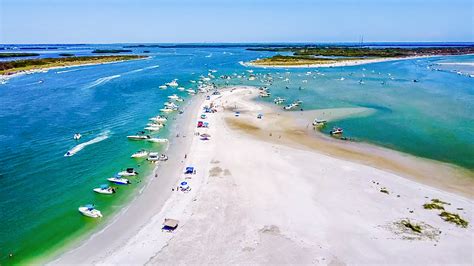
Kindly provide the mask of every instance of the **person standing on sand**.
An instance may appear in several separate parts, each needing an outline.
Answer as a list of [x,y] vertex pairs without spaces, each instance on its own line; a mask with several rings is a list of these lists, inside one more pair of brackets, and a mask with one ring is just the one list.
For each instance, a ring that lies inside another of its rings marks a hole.
[[187,154],[185,154],[184,159],[187,159]]

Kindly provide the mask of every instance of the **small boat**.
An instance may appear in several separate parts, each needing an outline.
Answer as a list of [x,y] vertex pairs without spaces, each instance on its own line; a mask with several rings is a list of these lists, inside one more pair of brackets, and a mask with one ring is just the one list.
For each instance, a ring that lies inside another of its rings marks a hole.
[[341,135],[343,134],[343,130],[344,129],[335,127],[330,131],[330,135]]
[[294,103],[287,105],[282,108],[285,110],[291,110],[297,107],[298,107],[298,105]]
[[189,93],[188,94],[192,95],[196,94],[196,91],[192,89],[188,89],[185,91]]
[[178,84],[176,79],[174,80],[170,81],[172,82],[166,83],[167,86],[174,87],[178,87]]
[[153,153],[149,153],[149,156],[148,154],[147,160],[150,161],[154,162],[159,161],[159,153],[155,152],[151,152]]
[[266,91],[261,91],[259,94],[260,97],[268,97],[272,94],[270,92]]
[[167,86],[166,85],[162,85],[158,87],[161,89],[167,89]]
[[151,131],[158,131],[163,127],[158,126],[154,126],[154,125],[152,126],[148,126],[144,128],[144,130]]
[[162,123],[154,122],[152,123],[147,123],[147,126],[152,127],[164,127],[164,124]]
[[176,103],[170,102],[165,102],[164,105],[165,107],[172,108],[176,108],[179,106],[175,104]]
[[128,168],[124,171],[122,171],[117,174],[119,176],[134,176],[138,175],[138,172],[135,171],[134,168]]
[[162,116],[157,116],[149,119],[150,121],[159,122],[163,122],[167,121],[167,118]]
[[143,140],[150,139],[151,137],[147,135],[131,135],[126,137],[129,139],[132,140]]
[[107,179],[107,180],[113,183],[118,184],[122,184],[127,185],[132,183],[129,180],[118,175],[115,176]]
[[277,104],[281,104],[285,102],[286,100],[284,98],[278,97],[274,99],[274,103]]
[[162,138],[152,138],[148,139],[148,141],[156,143],[163,143],[168,142],[168,139]]
[[327,122],[326,120],[316,119],[318,118],[314,119],[313,123],[311,124],[315,127],[319,127],[324,126]]
[[162,112],[166,112],[164,113],[172,112],[178,110],[175,108],[166,107],[159,110]]
[[89,204],[78,208],[79,212],[85,216],[93,218],[96,218],[103,217],[100,211],[96,209],[95,208],[92,204]]
[[179,91],[183,91],[186,89],[183,87],[178,87],[177,90]]
[[145,150],[141,150],[137,152],[136,152],[131,155],[131,158],[140,158],[147,157],[149,153],[149,152]]
[[108,186],[110,185],[104,184],[102,185],[98,188],[94,188],[93,191],[97,193],[104,194],[112,194],[116,192],[115,188]]
[[179,97],[176,99],[174,100],[178,102],[182,102],[185,100],[183,98]]
[[79,133],[76,133],[77,134],[74,134],[73,138],[74,140],[78,140],[83,136]]
[[169,99],[175,100],[179,98],[180,97],[175,94],[168,96]]

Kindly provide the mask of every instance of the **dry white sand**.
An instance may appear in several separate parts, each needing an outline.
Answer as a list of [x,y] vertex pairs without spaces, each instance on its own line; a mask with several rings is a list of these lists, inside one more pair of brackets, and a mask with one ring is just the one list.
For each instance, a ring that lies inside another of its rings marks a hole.
[[369,64],[376,63],[392,61],[406,60],[413,59],[432,57],[434,56],[409,56],[411,57],[393,58],[372,58],[356,60],[342,60],[338,62],[330,63],[309,64],[287,65],[268,65],[256,64],[252,62],[247,62],[241,64],[249,67],[270,68],[317,68],[336,67],[340,67],[353,66]]
[[[473,203],[471,199],[421,184],[391,173],[368,166],[324,155],[316,150],[274,143],[260,139],[229,126],[228,119],[250,120],[257,124],[266,121],[256,119],[255,114],[263,110],[262,106],[246,99],[249,93],[257,94],[252,88],[238,88],[210,98],[218,107],[219,112],[208,116],[209,129],[188,129],[210,134],[212,138],[206,142],[194,137],[183,146],[189,147],[186,162],[170,163],[176,168],[174,172],[163,167],[175,187],[182,181],[188,181],[192,189],[189,193],[171,192],[171,187],[147,187],[126,212],[118,217],[117,221],[76,249],[64,255],[52,264],[72,264],[76,263],[99,264],[345,264],[473,264],[474,232],[471,223],[467,229],[446,222],[438,216],[441,211],[424,209],[422,205],[435,198],[448,202],[445,209],[459,214],[468,221],[473,222]],[[177,218],[181,223],[174,233],[161,232],[163,218]],[[422,226],[422,234],[415,233],[398,222],[404,218]],[[197,174],[186,180],[181,171],[187,164],[196,167]],[[126,215],[133,208],[147,209],[148,204],[156,213]],[[242,112],[240,117],[233,119],[232,105]],[[122,232],[116,230],[118,224],[131,225]],[[164,190],[168,198],[164,205],[154,203],[162,200]],[[112,238],[111,231],[126,236]],[[382,188],[388,190],[389,194],[381,193]],[[197,121],[198,111],[191,126]]]

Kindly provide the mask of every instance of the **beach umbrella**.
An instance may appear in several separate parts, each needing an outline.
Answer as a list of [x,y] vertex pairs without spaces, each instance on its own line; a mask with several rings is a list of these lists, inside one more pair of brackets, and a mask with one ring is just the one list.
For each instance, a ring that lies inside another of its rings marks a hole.
[[187,184],[188,183],[184,181],[182,182],[181,183],[182,186],[186,186]]
[[202,134],[201,133],[201,137],[205,137],[206,138],[211,137],[211,135],[206,133]]

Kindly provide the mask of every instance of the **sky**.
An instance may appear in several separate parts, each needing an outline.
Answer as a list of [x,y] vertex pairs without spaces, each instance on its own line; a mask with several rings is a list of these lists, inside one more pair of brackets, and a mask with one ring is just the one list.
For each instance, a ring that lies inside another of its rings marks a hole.
[[194,42],[205,43],[228,42],[358,42],[362,35],[365,42],[474,42],[474,0],[268,0],[138,0],[132,1],[114,0],[0,0],[0,44],[15,43],[185,43]]

